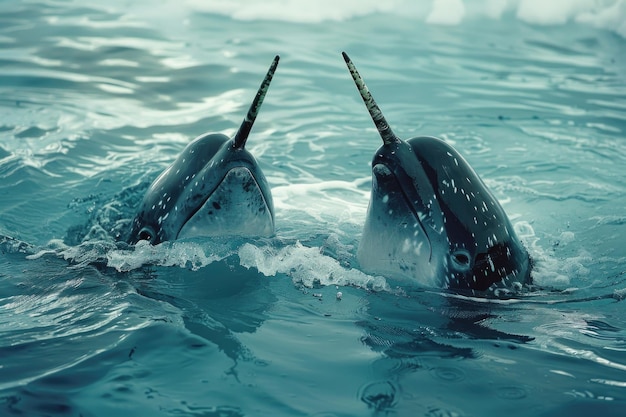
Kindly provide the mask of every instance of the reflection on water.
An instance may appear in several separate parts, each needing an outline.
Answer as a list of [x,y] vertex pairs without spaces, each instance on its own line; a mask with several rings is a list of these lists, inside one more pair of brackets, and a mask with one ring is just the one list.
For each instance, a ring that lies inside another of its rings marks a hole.
[[[626,399],[626,321],[623,312],[626,249],[623,243],[626,194],[624,178],[626,118],[623,1],[561,3],[534,9],[531,1],[476,2],[322,2],[210,3],[196,1],[129,4],[115,1],[100,6],[51,1],[3,2],[0,6],[0,415],[144,415],[407,415],[446,416],[506,414],[513,415],[621,415]],[[436,135],[453,145],[493,190],[534,259],[537,289],[514,299],[471,299],[425,289],[413,289],[361,271],[355,257],[369,199],[372,157],[381,142],[344,67],[340,51],[351,54],[398,136]],[[271,57],[281,54],[281,66],[247,143],[272,187],[276,209],[276,236],[267,239],[190,241],[131,247],[120,241],[147,186],[195,136],[210,131],[233,135]]]

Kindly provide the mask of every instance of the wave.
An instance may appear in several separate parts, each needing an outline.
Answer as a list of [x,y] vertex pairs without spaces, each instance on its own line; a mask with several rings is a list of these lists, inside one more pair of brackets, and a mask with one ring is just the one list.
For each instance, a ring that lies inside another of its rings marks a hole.
[[302,2],[298,0],[267,0],[263,2],[256,2],[249,0],[223,0],[208,2],[200,0],[186,0],[186,6],[191,10],[225,15],[237,20],[253,21],[258,20],[273,20],[300,23],[318,23],[326,21],[343,21],[359,17],[377,14],[402,15],[430,24],[443,25],[457,25],[469,20],[514,18],[533,25],[563,25],[571,22],[589,25],[614,32],[626,39],[626,0],[554,0],[547,2],[543,0],[437,0],[416,2],[412,0],[390,0],[386,1],[374,0],[319,0],[315,2]]

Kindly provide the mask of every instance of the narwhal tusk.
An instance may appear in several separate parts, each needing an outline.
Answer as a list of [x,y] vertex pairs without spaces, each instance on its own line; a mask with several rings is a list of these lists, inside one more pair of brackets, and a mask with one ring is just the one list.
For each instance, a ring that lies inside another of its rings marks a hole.
[[233,141],[233,147],[238,148],[244,148],[246,142],[252,127],[254,123],[269,87],[279,61],[279,56],[276,55],[263,81],[260,86],[254,99],[239,129],[235,135]]
[[386,145],[396,142],[400,140],[393,132],[371,94],[352,61],[345,52],[342,52],[343,57],[347,65],[351,75],[371,117],[383,141]]

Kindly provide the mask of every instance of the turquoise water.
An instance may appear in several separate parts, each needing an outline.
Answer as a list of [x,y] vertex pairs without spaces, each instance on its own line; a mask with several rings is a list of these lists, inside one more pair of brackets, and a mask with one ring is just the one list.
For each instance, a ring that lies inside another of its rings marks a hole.
[[[0,259],[0,415],[55,416],[347,416],[622,415],[626,402],[626,244],[626,180],[626,38],[624,1],[555,2],[540,8],[531,0],[478,2],[321,2],[132,2],[112,0],[101,6],[75,1],[0,1],[0,236]],[[348,51],[398,136],[432,135],[444,138],[463,154],[501,202],[535,262],[533,278],[539,289],[511,300],[466,299],[433,288],[407,288],[359,270],[355,255],[367,208],[371,176],[370,160],[380,141],[339,53]],[[282,60],[247,144],[270,182],[276,209],[276,236],[269,239],[230,240],[202,239],[133,248],[119,243],[147,186],[194,137],[209,130],[234,134],[272,58],[278,53]]]

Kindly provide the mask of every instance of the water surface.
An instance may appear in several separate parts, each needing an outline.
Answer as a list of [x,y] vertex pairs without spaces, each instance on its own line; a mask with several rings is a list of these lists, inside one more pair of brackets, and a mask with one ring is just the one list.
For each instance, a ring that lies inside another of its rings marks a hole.
[[[0,2],[0,235],[18,239],[0,241],[0,414],[41,416],[174,415],[202,416],[513,415],[620,415],[626,404],[626,318],[622,301],[626,292],[626,181],[626,85],[625,30],[613,16],[626,16],[625,2],[555,2],[553,8],[533,8],[533,1],[489,2],[339,2],[304,6],[295,2],[250,3],[128,2],[113,0],[102,6],[58,1]],[[533,280],[541,289],[511,300],[466,299],[434,289],[398,287],[398,283],[360,271],[355,255],[369,199],[372,157],[380,141],[339,53],[348,51],[398,136],[435,135],[454,145],[498,197],[534,260]],[[282,60],[247,145],[270,181],[276,209],[276,237],[269,239],[195,240],[132,248],[119,243],[147,186],[195,136],[208,131],[234,134],[272,58],[279,53]]]

